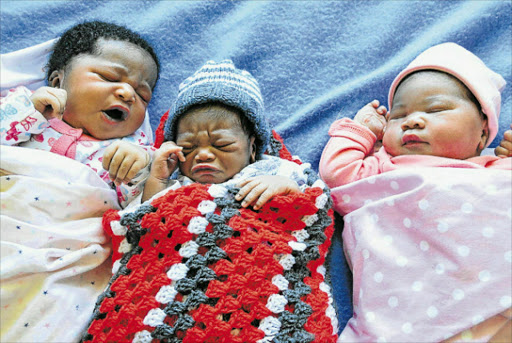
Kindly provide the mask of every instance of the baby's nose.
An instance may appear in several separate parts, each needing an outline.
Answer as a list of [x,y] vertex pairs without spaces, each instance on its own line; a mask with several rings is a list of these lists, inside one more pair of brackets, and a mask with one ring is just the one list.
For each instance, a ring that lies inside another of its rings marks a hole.
[[423,117],[423,113],[417,112],[408,115],[402,124],[402,128],[403,130],[412,129],[421,129],[425,127],[425,121]]
[[129,102],[133,102],[135,99],[135,92],[131,86],[125,83],[121,83],[117,89],[116,90],[116,95],[124,101]]
[[215,155],[214,155],[209,147],[201,147],[203,148],[198,148],[198,150],[196,156],[196,160],[203,161],[210,161],[214,159],[215,157]]

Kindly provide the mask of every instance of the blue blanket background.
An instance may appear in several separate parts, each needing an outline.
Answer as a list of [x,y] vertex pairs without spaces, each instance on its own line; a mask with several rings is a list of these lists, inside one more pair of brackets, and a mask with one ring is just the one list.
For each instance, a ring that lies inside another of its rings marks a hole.
[[[440,42],[453,41],[474,52],[491,68],[502,75],[508,83],[503,95],[499,134],[490,147],[497,146],[511,122],[512,1],[218,1],[14,1],[2,0],[0,4],[1,18],[1,54],[41,43],[58,36],[69,27],[82,20],[103,20],[125,25],[140,33],[153,44],[160,59],[162,70],[149,110],[153,127],[157,127],[160,117],[171,105],[180,83],[208,60],[232,59],[237,67],[249,70],[259,81],[265,101],[267,115],[273,128],[281,135],[290,151],[311,164],[317,171],[321,152],[328,139],[327,129],[337,117],[353,117],[359,108],[376,98],[387,106],[387,90],[395,75],[423,50]],[[329,261],[332,281],[341,329],[351,315],[350,277],[341,246],[341,223],[338,219]]]

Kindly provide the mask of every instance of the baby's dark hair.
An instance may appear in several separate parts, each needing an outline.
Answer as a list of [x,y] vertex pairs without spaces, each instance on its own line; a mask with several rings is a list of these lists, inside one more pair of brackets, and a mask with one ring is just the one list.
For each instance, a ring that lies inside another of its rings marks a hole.
[[70,62],[73,57],[82,54],[99,54],[97,42],[100,38],[123,41],[129,42],[138,46],[149,53],[155,62],[157,69],[157,81],[159,76],[160,66],[158,58],[151,45],[143,38],[138,34],[125,27],[116,24],[99,21],[91,21],[78,24],[65,31],[55,44],[51,55],[46,67],[46,79],[49,80],[51,73],[56,70],[64,69]]

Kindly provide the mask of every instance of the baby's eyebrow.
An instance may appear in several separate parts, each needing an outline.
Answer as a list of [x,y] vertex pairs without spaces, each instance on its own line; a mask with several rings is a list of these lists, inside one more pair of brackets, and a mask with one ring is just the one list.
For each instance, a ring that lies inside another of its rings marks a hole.
[[[125,76],[129,75],[129,70],[123,65],[113,63],[111,64],[103,65],[103,67],[112,69],[123,76]],[[142,88],[147,91],[152,92],[152,87],[149,85],[148,80],[143,79],[139,84],[138,82],[138,87],[136,88]]]

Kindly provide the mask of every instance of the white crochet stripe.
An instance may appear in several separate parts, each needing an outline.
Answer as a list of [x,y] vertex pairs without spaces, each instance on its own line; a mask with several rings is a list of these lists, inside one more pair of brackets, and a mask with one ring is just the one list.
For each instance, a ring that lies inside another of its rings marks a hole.
[[132,341],[132,343],[150,343],[153,341],[153,337],[151,337],[151,333],[146,330],[143,330],[136,333]]
[[191,218],[187,227],[187,230],[193,234],[199,234],[204,233],[209,223],[207,219],[203,217],[197,216]]
[[315,202],[315,206],[320,209],[323,209],[327,203],[328,201],[328,196],[324,193],[322,194],[316,198]]
[[279,262],[285,270],[290,270],[296,262],[294,256],[290,254],[285,254],[287,255],[283,255]]
[[284,311],[286,306],[288,302],[286,298],[282,295],[278,294],[273,294],[271,295],[270,295],[267,301],[266,307],[271,311],[274,313],[280,313]]
[[326,308],[326,312],[325,312],[327,317],[330,318],[332,326],[333,326],[333,334],[337,334],[338,330],[338,325],[339,325],[337,316],[334,307],[332,306],[333,302],[333,297],[332,295],[330,286],[326,283],[325,282],[321,282],[319,286],[319,289],[324,292],[328,295],[328,307]]
[[287,244],[294,250],[299,251],[303,251],[307,248],[306,244],[299,242],[293,241],[291,241]]
[[309,233],[304,229],[300,229],[302,230],[294,231],[291,234],[296,238],[298,242],[303,242],[310,237]]
[[124,238],[119,245],[118,252],[122,253],[123,254],[130,252],[132,248],[132,245],[129,243],[128,242],[126,238]]
[[213,213],[215,210],[217,206],[215,202],[208,200],[204,200],[199,203],[197,208],[201,214],[205,215],[209,213]]
[[164,320],[166,316],[165,312],[161,309],[159,308],[152,308],[145,317],[143,321],[143,324],[155,327],[164,323]]
[[120,221],[111,221],[110,224],[110,226],[114,235],[119,236],[123,236],[126,234],[127,230],[126,226],[122,226],[120,223]]
[[167,273],[168,278],[174,281],[176,281],[185,278],[189,269],[185,264],[181,263],[176,263],[178,264],[173,264]]
[[289,282],[283,275],[279,274],[276,274],[272,279],[272,283],[281,291],[287,290],[289,286]]
[[272,338],[279,333],[281,326],[281,322],[276,318],[272,316],[268,316],[268,317],[263,318],[260,323],[258,328],[264,332],[266,337],[259,341],[258,342],[269,342],[272,340],[263,340],[266,338]]
[[226,196],[228,192],[228,190],[224,187],[217,184],[212,184],[208,189],[208,193],[214,198],[221,198]]
[[189,258],[197,254],[199,247],[199,245],[194,241],[188,241],[183,244],[179,250],[179,254],[183,257],[185,258]]
[[308,215],[304,216],[301,220],[302,221],[307,225],[305,226],[312,226],[318,219],[318,215],[316,214],[312,214],[314,215]]
[[325,278],[326,274],[326,269],[323,265],[319,265],[321,266],[318,266],[317,271],[319,273]]
[[175,297],[178,293],[174,286],[175,282],[173,281],[170,285],[166,285],[162,286],[158,292],[155,297],[156,298],[154,299],[163,304],[167,304],[172,301],[173,301]]

